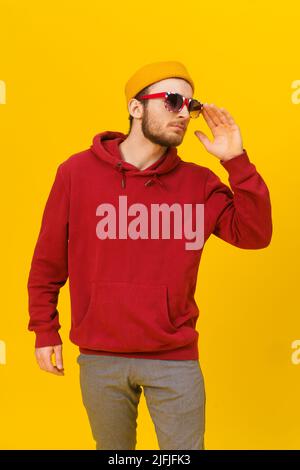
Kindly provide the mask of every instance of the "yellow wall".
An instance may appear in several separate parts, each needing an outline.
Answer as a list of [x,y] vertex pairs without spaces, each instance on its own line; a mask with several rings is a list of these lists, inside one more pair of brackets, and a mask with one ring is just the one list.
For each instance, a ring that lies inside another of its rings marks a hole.
[[[199,272],[196,299],[200,309],[198,324],[200,360],[205,378],[207,396],[206,425],[206,449],[299,449],[300,328],[299,311],[299,210],[300,134],[299,1],[249,1],[180,2],[168,1],[104,3],[96,0],[52,2],[1,0],[0,62],[1,248],[0,388],[0,449],[94,449],[94,443],[80,396],[76,346],[69,342],[70,310],[68,282],[60,293],[59,306],[64,352],[65,377],[59,377],[39,370],[34,355],[34,334],[27,332],[28,315],[26,281],[46,199],[58,164],[75,152],[88,148],[94,135],[105,130],[128,131],[128,121],[123,88],[128,76],[145,63],[158,60],[179,60],[185,63],[196,83],[195,98],[228,108],[240,127],[245,148],[270,189],[273,211],[274,234],[271,245],[261,250],[240,250],[212,236],[205,247]],[[180,157],[209,167],[228,184],[227,174],[216,158],[206,152],[194,133],[198,127],[210,135],[207,125],[201,119],[191,122],[185,140],[178,150]],[[154,428],[142,396],[139,409],[137,449],[158,449]]]

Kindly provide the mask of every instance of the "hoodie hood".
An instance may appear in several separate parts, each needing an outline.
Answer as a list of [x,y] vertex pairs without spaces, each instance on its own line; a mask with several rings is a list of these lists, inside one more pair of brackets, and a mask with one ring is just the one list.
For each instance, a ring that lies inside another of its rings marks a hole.
[[90,148],[93,153],[100,159],[111,165],[116,171],[120,172],[121,178],[120,183],[124,189],[126,186],[126,175],[130,174],[145,177],[145,187],[146,187],[156,182],[164,187],[164,183],[161,181],[160,177],[176,168],[182,159],[178,156],[176,147],[168,147],[165,153],[155,162],[144,170],[140,170],[134,165],[128,162],[124,161],[119,147],[120,143],[126,139],[128,135],[115,131],[105,131],[98,134],[93,138],[93,142]]

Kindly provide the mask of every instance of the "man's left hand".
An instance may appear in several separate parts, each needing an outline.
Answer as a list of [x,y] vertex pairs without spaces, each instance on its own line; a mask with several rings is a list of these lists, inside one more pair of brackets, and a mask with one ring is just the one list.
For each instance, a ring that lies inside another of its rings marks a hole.
[[243,145],[240,130],[230,113],[224,108],[219,108],[215,105],[205,103],[203,109],[202,114],[210,129],[213,135],[214,139],[212,143],[204,133],[197,129],[194,133],[202,143],[208,152],[223,161],[227,161],[243,153]]

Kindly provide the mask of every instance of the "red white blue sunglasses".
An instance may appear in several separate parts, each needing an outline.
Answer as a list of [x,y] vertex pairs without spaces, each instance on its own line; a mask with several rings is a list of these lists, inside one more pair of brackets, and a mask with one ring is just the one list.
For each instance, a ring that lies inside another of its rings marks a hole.
[[167,110],[171,112],[180,112],[186,103],[191,118],[198,118],[203,108],[203,104],[197,100],[191,98],[187,98],[178,93],[170,92],[161,92],[152,94],[144,95],[138,99],[143,100],[157,98],[164,98],[164,103]]

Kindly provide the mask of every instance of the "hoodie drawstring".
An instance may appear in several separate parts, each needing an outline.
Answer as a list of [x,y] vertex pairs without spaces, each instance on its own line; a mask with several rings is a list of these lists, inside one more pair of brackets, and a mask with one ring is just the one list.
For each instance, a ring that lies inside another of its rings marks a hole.
[[[119,162],[117,162],[116,166],[121,173],[122,171],[122,180],[121,182],[123,190],[126,186],[126,170],[123,168],[122,163],[120,160]],[[146,186],[146,187],[152,184],[152,183],[157,182],[163,187],[164,187],[164,185],[162,181],[158,178],[158,174],[157,173],[153,173],[155,174],[143,184]]]
[[124,189],[126,186],[126,176],[124,168],[122,167],[122,163],[121,161],[116,164],[116,165],[120,172],[121,170],[122,174],[122,188]]
[[164,187],[164,185],[160,179],[158,178],[158,174],[156,173],[155,172],[154,177],[152,177],[148,180],[145,182],[145,186],[147,186],[151,184],[156,181],[163,187]]

